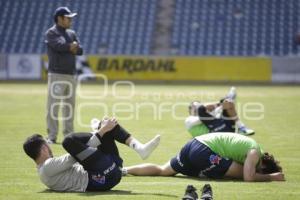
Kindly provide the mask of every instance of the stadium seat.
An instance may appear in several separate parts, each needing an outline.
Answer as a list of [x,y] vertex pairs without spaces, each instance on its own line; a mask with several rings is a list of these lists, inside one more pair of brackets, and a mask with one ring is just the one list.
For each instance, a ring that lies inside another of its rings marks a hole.
[[[176,0],[174,10],[170,39],[170,49],[176,49],[176,55],[211,56],[254,56],[261,55],[274,56],[299,55],[299,48],[294,39],[299,30],[300,24],[300,0],[280,0],[272,1],[250,0],[229,0],[225,1],[215,0]],[[46,53],[44,33],[53,23],[52,15],[57,6],[67,6],[73,11],[79,14],[74,21],[73,27],[77,32],[78,36],[82,43],[86,54],[98,54],[100,49],[106,49],[106,53],[114,55],[124,54],[129,55],[150,55],[155,28],[159,0],[92,0],[88,1],[74,0],[63,0],[59,1],[47,0],[32,0],[28,1],[16,0],[0,0],[0,53]]]
[[[150,41],[147,37],[152,37],[152,33],[155,20],[155,13],[157,0],[92,0],[88,1],[74,0],[70,1],[66,0],[57,1],[47,0],[42,1],[38,0],[25,1],[19,0],[0,0],[0,26],[1,30],[0,37],[0,53],[45,53],[44,34],[47,29],[53,24],[53,20],[52,16],[55,9],[60,6],[67,6],[73,11],[79,14],[74,21],[73,27],[77,32],[79,38],[84,46],[85,54],[97,54],[100,47],[105,45],[108,49],[108,53],[113,54],[144,54],[144,52],[150,52]],[[131,45],[125,40],[128,36],[134,38]]]

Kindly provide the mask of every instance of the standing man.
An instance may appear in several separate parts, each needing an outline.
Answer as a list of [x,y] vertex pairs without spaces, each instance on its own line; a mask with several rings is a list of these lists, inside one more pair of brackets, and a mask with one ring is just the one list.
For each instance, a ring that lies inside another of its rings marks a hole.
[[58,114],[61,100],[62,102],[62,110],[63,132],[64,136],[74,131],[73,130],[74,113],[76,90],[76,79],[75,75],[76,69],[75,62],[76,64],[76,55],[83,55],[83,50],[74,31],[70,29],[72,22],[72,18],[76,16],[78,13],[73,13],[66,7],[60,7],[55,10],[54,17],[55,25],[46,31],[46,42],[49,60],[48,77],[48,91],[47,114],[47,127],[48,137],[47,142],[50,144],[56,143],[58,130]]

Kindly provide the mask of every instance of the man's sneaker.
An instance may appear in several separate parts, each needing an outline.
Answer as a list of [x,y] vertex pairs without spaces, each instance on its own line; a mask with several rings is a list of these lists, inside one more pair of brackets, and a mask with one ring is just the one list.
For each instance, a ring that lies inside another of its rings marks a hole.
[[196,188],[192,185],[188,185],[185,191],[185,193],[182,199],[183,200],[198,200],[198,194],[196,192]]
[[205,184],[202,189],[202,194],[200,199],[203,200],[213,200],[213,194],[212,189],[210,185],[211,184]]
[[225,99],[229,99],[233,101],[235,100],[237,95],[236,92],[236,88],[235,87],[231,87],[229,91],[225,97]]
[[56,144],[56,140],[52,140],[48,138],[46,140],[47,144]]
[[243,135],[247,135],[246,136],[255,134],[255,131],[246,127],[247,126],[243,126],[238,128],[238,133]]

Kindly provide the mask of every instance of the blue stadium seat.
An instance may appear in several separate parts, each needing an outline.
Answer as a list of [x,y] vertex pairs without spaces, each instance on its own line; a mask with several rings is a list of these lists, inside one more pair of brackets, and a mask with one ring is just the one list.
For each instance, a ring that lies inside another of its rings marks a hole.
[[[106,46],[109,54],[145,54],[150,52],[150,41],[147,37],[152,37],[153,28],[155,21],[155,14],[157,6],[157,0],[92,0],[88,1],[74,0],[71,1],[67,0],[56,1],[50,0],[32,0],[28,1],[16,0],[0,0],[0,53],[45,53],[46,49],[44,43],[44,33],[53,23],[52,15],[55,9],[59,6],[67,6],[73,11],[79,14],[74,21],[73,27],[77,32],[79,38],[84,46],[85,53],[90,54],[97,54],[100,47]],[[126,39],[129,36],[138,41],[137,43],[133,42],[130,45]]]
[[[271,1],[249,0],[229,0],[225,1],[213,0],[177,0],[176,3],[171,44],[175,48],[179,48],[180,54],[209,56],[212,55],[254,56],[263,54],[273,56],[280,56],[294,54],[298,52],[293,39],[300,25],[299,16],[300,1],[294,0],[281,0]],[[190,28],[195,24],[199,26],[194,26],[194,30]],[[186,47],[191,48],[186,52]]]
[[[170,42],[172,49],[177,49],[176,55],[211,56],[255,56],[259,55],[280,56],[298,54],[300,48],[295,44],[294,37],[299,32],[300,22],[300,0],[276,0],[272,1],[250,0],[176,0]],[[73,26],[84,46],[85,54],[98,54],[101,48],[107,48],[106,53],[114,55],[124,54],[129,55],[151,55],[151,48],[158,4],[158,0],[91,0],[87,1],[75,0],[62,0],[58,1],[48,0],[32,0],[28,1],[18,0],[0,0],[0,53],[45,53],[44,33],[53,23],[52,15],[57,6],[68,6],[72,10],[79,13],[74,21]]]

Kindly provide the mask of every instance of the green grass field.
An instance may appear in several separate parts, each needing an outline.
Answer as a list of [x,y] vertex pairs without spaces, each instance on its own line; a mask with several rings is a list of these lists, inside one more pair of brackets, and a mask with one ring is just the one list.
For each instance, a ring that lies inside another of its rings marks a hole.
[[[268,151],[273,153],[281,162],[286,178],[286,182],[256,183],[245,183],[241,181],[219,181],[204,179],[196,180],[181,176],[171,177],[140,177],[126,176],[112,191],[103,193],[59,193],[48,190],[39,180],[34,163],[23,153],[22,144],[25,138],[33,133],[40,133],[45,135],[46,125],[45,119],[46,109],[47,84],[9,84],[1,83],[0,89],[0,199],[7,200],[61,199],[65,200],[104,199],[181,199],[186,185],[192,184],[199,189],[206,183],[210,183],[213,187],[214,197],[219,200],[246,199],[278,199],[291,200],[300,199],[300,125],[299,121],[300,109],[300,87],[280,86],[237,86],[238,102],[240,113],[245,123],[256,131],[254,138]],[[105,112],[104,105],[107,105],[107,114],[112,115],[112,109],[118,109],[115,115],[120,118],[119,122],[144,143],[158,133],[162,136],[160,145],[146,162],[163,163],[176,154],[182,146],[190,137],[184,126],[183,119],[187,114],[186,104],[193,100],[209,101],[221,98],[228,90],[229,86],[181,86],[151,85],[135,86],[134,91],[127,86],[117,86],[115,92],[110,85],[104,99],[90,97],[103,94],[103,87],[98,85],[86,85],[81,88],[82,97],[77,97],[75,131],[90,131],[87,125],[92,117],[96,116],[101,118]],[[125,166],[138,164],[143,162],[132,150],[124,146],[119,145]],[[51,145],[55,155],[61,155],[65,153],[61,145]],[[250,113],[249,109],[259,109],[264,108],[264,113]],[[62,139],[62,134],[60,130],[59,137],[59,143]],[[261,117],[261,120],[253,120],[254,117]],[[115,97],[122,95],[129,98]],[[248,109],[247,116],[243,113]],[[87,95],[91,98],[82,98]],[[257,107],[258,103],[262,107]]]

